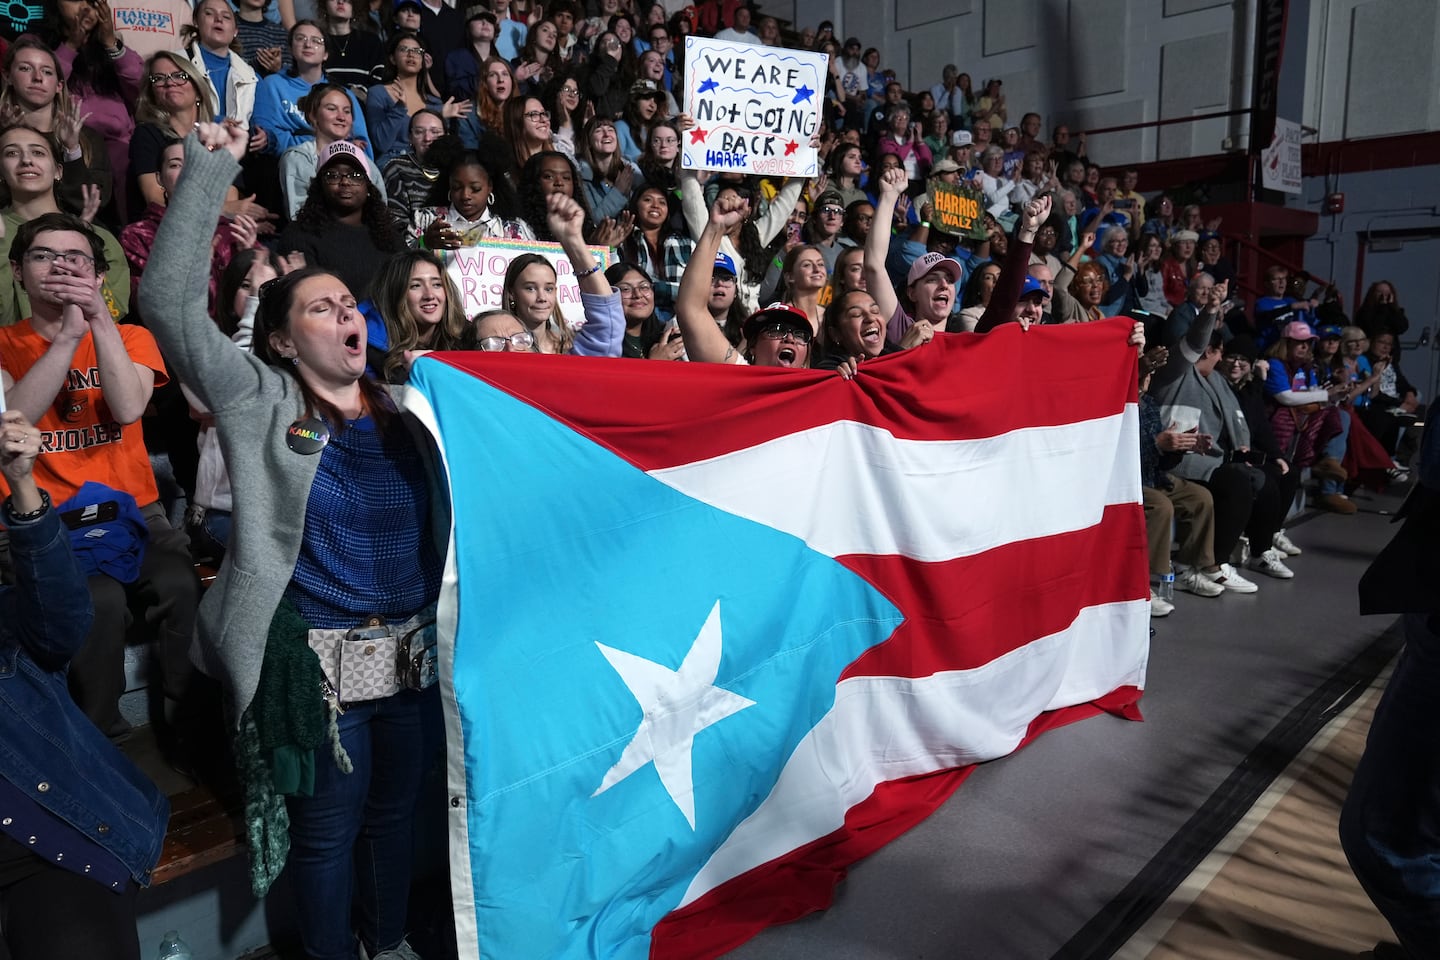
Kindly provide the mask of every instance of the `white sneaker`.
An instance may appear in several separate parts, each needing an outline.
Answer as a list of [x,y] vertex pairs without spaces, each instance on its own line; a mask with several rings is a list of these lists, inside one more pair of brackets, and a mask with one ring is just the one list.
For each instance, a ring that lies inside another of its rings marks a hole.
[[1199,571],[1201,576],[1222,587],[1225,591],[1243,594],[1249,594],[1258,592],[1258,585],[1240,575],[1230,563],[1221,563],[1219,571],[1212,572]]
[[1249,568],[1265,575],[1279,579],[1290,579],[1294,577],[1294,573],[1283,562],[1286,557],[1285,553],[1277,547],[1264,552],[1250,561]]
[[1299,556],[1303,551],[1288,538],[1284,529],[1280,529],[1275,535],[1272,540],[1273,547],[1278,550],[1289,556]]
[[1158,618],[1167,616],[1173,611],[1174,607],[1172,603],[1164,599],[1157,596],[1153,590],[1150,593],[1151,610],[1150,614],[1152,618]]
[[1198,569],[1192,568],[1181,571],[1177,570],[1175,588],[1200,596],[1212,598],[1217,597],[1225,592],[1225,588]]

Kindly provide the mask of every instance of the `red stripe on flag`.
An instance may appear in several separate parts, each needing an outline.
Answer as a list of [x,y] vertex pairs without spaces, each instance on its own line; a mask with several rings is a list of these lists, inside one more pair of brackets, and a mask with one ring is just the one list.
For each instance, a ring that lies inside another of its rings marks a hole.
[[646,471],[705,460],[843,419],[883,428],[904,440],[959,440],[991,437],[1025,427],[1052,426],[1116,415],[1137,395],[1134,350],[1124,346],[1132,321],[1114,320],[1022,330],[1011,324],[985,335],[942,335],[926,346],[865,363],[855,381],[843,381],[834,373],[755,368],[738,371],[727,364],[597,363],[588,358],[471,352],[431,354],[558,419]]
[[1148,598],[1147,547],[1143,509],[1138,503],[1107,506],[1099,523],[1083,530],[1003,545],[973,556],[930,564],[899,556],[847,556],[838,560],[881,590],[907,618],[890,638],[863,654],[844,673],[843,678],[872,675],[921,678],[938,672],[976,668],[1037,639],[1065,630],[1084,607]]
[[[831,906],[835,887],[845,879],[849,866],[900,836],[940,807],[976,767],[972,765],[880,784],[868,798],[850,809],[842,828],[748,872],[712,890],[688,906],[670,914],[653,930],[650,960],[711,960],[746,942],[768,926],[788,922]],[[1044,732],[1104,712],[1138,721],[1141,690],[1127,685],[1095,701],[1042,714],[1029,725],[1021,747]]]

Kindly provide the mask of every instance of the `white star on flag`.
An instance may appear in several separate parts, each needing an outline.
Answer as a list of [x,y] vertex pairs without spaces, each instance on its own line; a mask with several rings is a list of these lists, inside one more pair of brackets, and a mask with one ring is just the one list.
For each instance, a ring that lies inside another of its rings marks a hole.
[[692,766],[693,740],[700,731],[752,705],[753,701],[713,685],[720,662],[722,641],[719,605],[717,600],[678,670],[596,642],[598,647],[644,711],[641,723],[615,765],[609,770],[591,797],[600,795],[652,761],[663,787],[694,830],[695,822]]

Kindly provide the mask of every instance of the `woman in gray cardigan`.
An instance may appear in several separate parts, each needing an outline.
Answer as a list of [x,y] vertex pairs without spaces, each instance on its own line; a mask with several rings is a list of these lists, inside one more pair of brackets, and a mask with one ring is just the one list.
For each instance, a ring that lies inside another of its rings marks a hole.
[[366,327],[350,292],[336,276],[313,267],[295,272],[262,287],[253,356],[236,350],[206,314],[209,233],[245,148],[244,132],[204,123],[186,141],[186,168],[155,241],[140,298],[155,335],[179,376],[214,414],[234,493],[233,531],[225,562],[202,606],[196,657],[203,670],[223,683],[237,734],[237,759],[245,785],[254,888],[263,894],[289,853],[303,945],[309,957],[355,960],[358,945],[348,906],[355,901],[359,939],[372,959],[413,956],[404,940],[405,907],[410,886],[411,832],[425,757],[421,714],[439,709],[436,687],[338,699],[344,687],[306,644],[324,630],[342,634],[375,613],[404,632],[433,617],[448,534],[448,500],[422,430],[397,411],[385,388],[365,376]]

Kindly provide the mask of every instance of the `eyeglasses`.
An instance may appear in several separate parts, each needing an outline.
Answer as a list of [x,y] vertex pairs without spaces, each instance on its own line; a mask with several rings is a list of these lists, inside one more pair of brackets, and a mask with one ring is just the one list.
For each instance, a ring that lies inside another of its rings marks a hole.
[[295,37],[295,41],[299,46],[308,48],[313,47],[322,48],[326,46],[326,41],[324,37],[317,37],[305,35],[299,35]]
[[32,264],[49,266],[58,261],[71,268],[93,266],[95,262],[95,257],[78,251],[59,251],[42,247],[36,247],[27,251],[24,257],[25,262]]
[[712,286],[729,285],[735,285],[736,279],[733,275],[725,274],[713,274],[711,281]]
[[497,336],[484,337],[479,340],[480,350],[488,352],[515,351],[529,351],[534,345],[534,336],[529,331],[521,331],[507,337]]
[[338,183],[346,180],[353,181],[362,181],[367,179],[367,174],[363,171],[355,169],[346,169],[332,168],[324,171],[322,175],[324,180],[329,183]]
[[395,52],[403,56],[414,55],[421,55],[425,52],[422,47],[410,45],[408,46],[398,46]]
[[839,206],[827,205],[821,208],[820,213],[824,216],[842,216],[845,210]]
[[622,295],[626,297],[639,296],[646,296],[651,294],[653,290],[652,284],[646,281],[642,281],[636,284],[623,283],[617,284],[617,288]]
[[183,71],[176,71],[168,74],[151,74],[148,79],[151,84],[157,86],[161,86],[178,85],[190,82],[191,79],[189,75]]
[[812,331],[781,321],[775,321],[767,324],[760,329],[759,333],[762,338],[773,340],[782,340],[788,337],[802,344],[808,344],[812,337]]
[[560,92],[565,95],[570,96],[578,95],[579,91],[578,86],[565,85],[561,88]]
[[535,111],[527,111],[523,113],[524,120],[532,120],[549,119],[550,115],[549,110],[539,110]]

